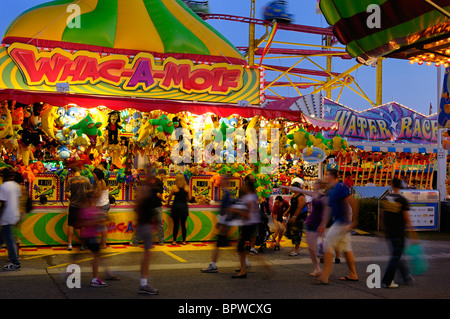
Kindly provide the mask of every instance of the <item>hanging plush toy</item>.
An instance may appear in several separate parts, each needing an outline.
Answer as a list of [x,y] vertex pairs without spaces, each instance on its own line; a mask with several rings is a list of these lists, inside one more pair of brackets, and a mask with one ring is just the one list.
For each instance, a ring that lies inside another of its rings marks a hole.
[[348,142],[338,134],[332,138],[332,144],[333,150],[337,151],[341,149],[346,150],[348,147]]
[[108,134],[108,144],[111,145],[115,145],[119,144],[118,135],[120,129],[124,128],[120,125],[121,119],[120,113],[117,111],[113,111],[109,113],[108,122],[108,123],[105,129],[107,130]]
[[6,139],[12,137],[14,133],[13,130],[13,123],[10,110],[9,109],[6,104],[3,104],[3,105],[0,111],[0,124],[4,124],[0,127],[0,139]]
[[57,148],[56,152],[60,160],[69,159],[71,154],[70,150],[65,145],[61,145]]
[[301,128],[299,130],[292,132],[287,135],[288,139],[292,140],[290,143],[291,147],[292,145],[296,144],[299,150],[303,150],[305,147],[309,147],[313,145],[313,144],[310,138],[309,139],[310,135],[305,129]]
[[24,120],[24,111],[23,109],[25,105],[20,103],[16,102],[14,106],[13,107],[14,102],[12,101],[8,101],[11,107],[12,111],[11,116],[12,114],[12,121],[13,129],[14,133],[22,129],[22,125]]
[[55,121],[57,117],[56,110],[58,109],[52,105],[46,104],[42,110],[41,115],[41,130],[45,133],[50,137],[54,139],[55,139]]
[[100,122],[95,122],[91,116],[89,113],[88,115],[77,123],[71,126],[70,125],[70,129],[75,130],[78,138],[82,137],[84,133],[89,139],[89,141],[91,146],[95,146],[96,142],[97,136],[102,136],[102,134],[99,128],[103,124]]
[[164,132],[169,134],[173,134],[172,133],[174,130],[173,122],[164,114],[162,114],[159,118],[155,119],[150,119],[150,124],[151,124],[157,127],[157,131],[160,132]]

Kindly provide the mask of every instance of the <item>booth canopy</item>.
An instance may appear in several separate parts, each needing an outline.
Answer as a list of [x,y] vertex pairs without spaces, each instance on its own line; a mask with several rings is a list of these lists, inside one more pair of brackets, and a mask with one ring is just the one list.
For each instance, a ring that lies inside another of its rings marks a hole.
[[[92,107],[103,105],[114,108],[141,108],[152,109],[179,104],[179,111],[190,104],[190,112],[195,105],[235,105],[244,100],[250,105],[259,105],[261,101],[261,73],[259,68],[249,67],[240,52],[227,40],[191,10],[180,0],[56,0],[33,7],[20,15],[9,25],[2,40],[4,46],[0,48],[0,90],[5,89],[0,95],[9,96],[24,103],[38,98],[42,101],[61,106],[69,101],[83,107]],[[59,95],[62,90],[68,95]]]
[[446,15],[450,10],[450,4],[448,0],[362,0],[355,1],[340,0],[320,0],[320,7],[328,23],[333,26],[333,32],[340,42],[345,45],[348,53],[353,57],[357,57],[360,62],[369,63],[378,57],[389,57],[407,59],[424,53],[431,52],[439,53],[431,56],[438,60],[446,57],[442,50],[450,45],[447,39],[450,35],[450,18]]
[[134,55],[140,52],[147,52],[152,54],[156,57],[173,57],[177,59],[189,59],[193,61],[216,62],[245,65],[246,61],[236,48],[213,28],[199,17],[180,0],[79,0],[75,1],[67,0],[57,0],[41,4],[26,11],[19,16],[9,25],[2,40],[2,44],[11,44],[17,42],[31,44],[37,47],[53,48],[58,47],[68,50],[78,50],[82,49],[94,52]]

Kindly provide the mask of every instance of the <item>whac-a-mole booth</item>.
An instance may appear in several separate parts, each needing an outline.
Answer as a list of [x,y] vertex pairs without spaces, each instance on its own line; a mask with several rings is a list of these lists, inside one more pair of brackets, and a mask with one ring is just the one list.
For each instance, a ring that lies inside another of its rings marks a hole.
[[[259,68],[250,68],[241,53],[226,39],[179,0],[157,1],[136,1],[82,0],[78,1],[50,1],[29,9],[12,21],[4,35],[0,49],[0,101],[2,101],[1,140],[8,154],[7,164],[19,169],[28,182],[24,184],[34,201],[34,210],[25,216],[18,228],[18,235],[21,245],[30,246],[67,244],[67,216],[68,202],[64,193],[69,174],[67,162],[86,161],[87,165],[97,165],[102,159],[111,158],[116,169],[110,172],[108,181],[111,203],[108,226],[108,243],[129,242],[134,236],[137,219],[133,210],[136,191],[141,179],[135,178],[139,173],[123,174],[121,161],[130,153],[136,155],[147,152],[146,157],[150,162],[165,156],[164,151],[170,150],[168,138],[163,122],[174,117],[164,115],[188,111],[204,114],[213,107],[224,105],[237,105],[237,101],[244,100],[251,106],[259,106],[261,81]],[[193,197],[205,196],[204,202],[190,205],[187,241],[207,241],[216,238],[215,226],[220,196],[219,188],[211,185],[210,176],[191,176],[189,183]],[[163,214],[166,241],[172,241],[172,222],[168,207],[164,207]],[[108,127],[108,114],[113,111],[121,112],[122,123]],[[165,197],[174,177],[172,173],[165,181]],[[111,143],[111,137],[120,129],[118,144]],[[49,162],[63,163],[59,167],[47,168]],[[155,145],[160,146],[157,155]]]

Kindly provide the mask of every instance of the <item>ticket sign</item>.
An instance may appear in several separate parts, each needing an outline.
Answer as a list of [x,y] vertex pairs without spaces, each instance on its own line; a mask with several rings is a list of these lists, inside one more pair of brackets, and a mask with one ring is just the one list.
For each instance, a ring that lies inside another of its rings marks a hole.
[[401,190],[400,193],[402,195],[408,200],[410,207],[409,214],[412,226],[416,230],[438,230],[439,200],[439,191],[435,190]]
[[54,174],[39,174],[34,181],[30,183],[30,195],[33,201],[39,201],[41,197],[45,197],[48,202],[54,201],[55,202],[60,200],[60,184],[59,177]]
[[190,178],[190,184],[191,196],[194,198],[198,196],[205,196],[209,199],[211,199],[212,193],[212,187],[211,176],[195,176]]
[[163,184],[163,200],[166,201],[167,201],[170,194],[172,188],[175,183],[175,176],[171,176],[164,179]]
[[106,181],[106,183],[109,188],[109,195],[113,197],[117,201],[124,201],[125,199],[125,190],[124,183],[119,183],[116,178],[116,175],[111,174],[110,178]]
[[423,227],[427,228],[431,227],[433,228],[437,228],[437,207],[432,204],[426,204],[418,205],[412,204],[410,207],[409,215],[412,227],[419,228]]

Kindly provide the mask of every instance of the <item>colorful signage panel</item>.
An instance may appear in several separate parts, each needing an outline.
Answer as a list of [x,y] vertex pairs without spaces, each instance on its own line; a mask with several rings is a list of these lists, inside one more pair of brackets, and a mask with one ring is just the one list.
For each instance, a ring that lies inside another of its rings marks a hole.
[[190,185],[191,195],[194,199],[195,198],[199,196],[204,196],[208,199],[212,199],[213,192],[212,189],[212,185],[211,176],[207,175],[209,176],[194,176],[190,178]]
[[449,83],[448,78],[450,71],[450,67],[445,69],[445,73],[444,77],[442,93],[440,102],[439,111],[438,121],[440,127],[450,128],[450,81]]
[[30,184],[29,190],[32,201],[40,201],[41,196],[45,196],[47,201],[55,202],[60,201],[60,181],[58,176],[54,174],[38,174],[34,180]]
[[186,59],[178,60],[171,57],[161,60],[148,53],[142,52],[133,57],[124,55],[103,55],[83,50],[71,52],[58,48],[48,51],[41,50],[31,45],[19,43],[14,43],[7,47],[0,48],[0,88],[48,92],[56,92],[58,85],[63,84],[68,85],[70,93],[109,96],[123,96],[153,99],[162,99],[235,103],[239,101],[247,101],[251,105],[260,105],[260,70],[239,65],[230,65],[225,63],[205,64],[198,64]]
[[338,134],[350,141],[365,141],[405,143],[434,144],[437,142],[437,133],[438,127],[437,118],[437,114],[426,116],[397,103],[393,102],[379,106],[360,112],[351,109],[328,99],[324,99],[324,118],[335,121],[339,123],[339,128],[337,131],[333,130],[325,133],[325,137],[332,138]]

